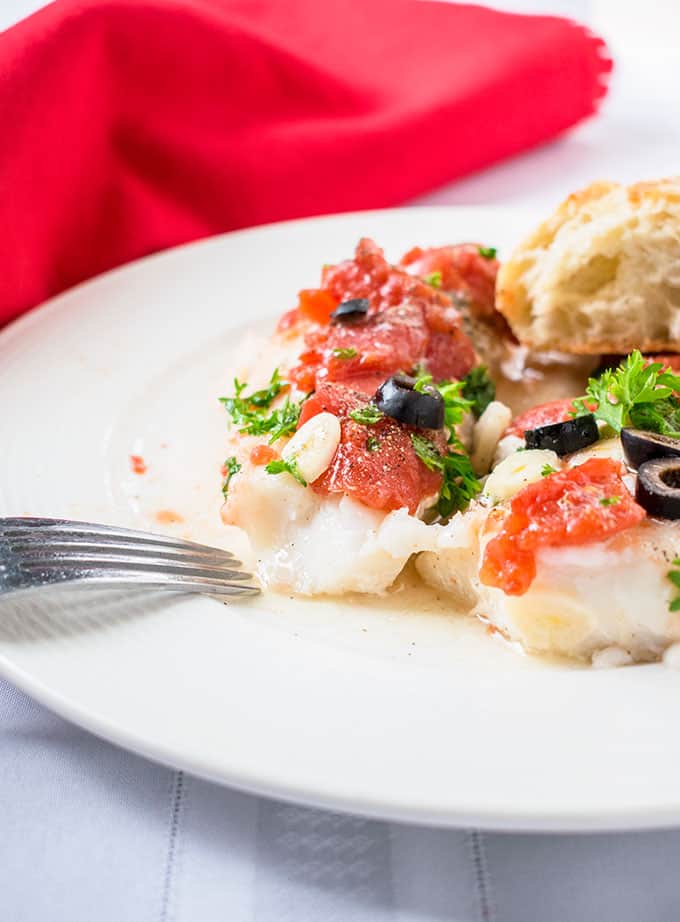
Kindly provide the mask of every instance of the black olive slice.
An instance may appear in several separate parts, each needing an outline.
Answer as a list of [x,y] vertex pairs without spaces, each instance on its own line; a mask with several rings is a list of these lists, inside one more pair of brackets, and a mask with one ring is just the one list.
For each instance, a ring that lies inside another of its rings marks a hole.
[[680,519],[680,460],[676,458],[657,458],[645,462],[639,467],[636,488],[636,500],[647,512],[650,516],[666,519]]
[[436,388],[428,386],[422,391],[414,390],[415,379],[405,375],[395,375],[386,380],[378,389],[374,398],[375,405],[385,414],[403,423],[421,428],[440,429],[444,426],[445,411],[444,402]]
[[526,448],[531,449],[549,449],[561,456],[573,453],[599,440],[599,431],[593,414],[588,414],[562,422],[548,425],[525,431]]
[[354,321],[364,317],[368,312],[370,306],[368,298],[356,298],[344,301],[331,313],[331,321],[336,322],[341,322]]
[[630,467],[637,469],[645,462],[656,458],[669,457],[680,458],[680,439],[646,431],[624,428],[621,433],[621,440],[625,458]]

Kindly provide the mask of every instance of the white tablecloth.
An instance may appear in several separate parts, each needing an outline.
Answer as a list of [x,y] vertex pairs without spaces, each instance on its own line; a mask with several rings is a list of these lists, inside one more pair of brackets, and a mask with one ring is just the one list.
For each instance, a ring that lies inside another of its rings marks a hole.
[[444,831],[390,824],[291,806],[236,793],[152,764],[105,743],[46,712],[10,686],[0,682],[0,920],[8,922],[298,922],[676,922],[680,914],[680,889],[676,875],[680,852],[680,831],[599,836],[493,835],[472,830]]
[[[538,836],[431,830],[334,815],[231,792],[153,764],[107,744],[52,715],[0,681],[0,921],[5,922],[373,922],[669,922],[680,919],[680,888],[675,877],[680,859],[680,831],[598,836]],[[597,178],[634,179],[679,172],[680,100],[677,49],[680,45],[677,0],[636,4],[625,0],[512,0],[497,4],[506,8],[561,12],[584,18],[609,39],[619,65],[610,96],[601,115],[553,144],[427,196],[424,202],[534,202],[547,209],[568,191]],[[0,0],[0,29],[40,6],[39,0]]]

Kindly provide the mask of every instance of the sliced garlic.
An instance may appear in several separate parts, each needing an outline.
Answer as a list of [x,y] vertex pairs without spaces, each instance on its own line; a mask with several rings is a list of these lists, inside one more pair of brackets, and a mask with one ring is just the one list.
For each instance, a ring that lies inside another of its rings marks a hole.
[[327,470],[337,450],[341,436],[341,427],[338,417],[328,412],[321,412],[304,423],[282,450],[282,458],[287,461],[294,460],[301,476],[308,484],[313,482]]
[[632,664],[633,658],[630,652],[621,647],[615,646],[610,646],[592,653],[592,666],[597,669],[614,668]]
[[625,463],[625,459],[620,438],[619,437],[601,440],[579,451],[572,454],[567,461],[569,467],[577,466],[593,458],[608,458]]
[[525,438],[510,434],[503,437],[498,444],[493,458],[492,468],[496,466],[519,450],[526,447]]
[[475,426],[473,433],[471,460],[475,472],[479,475],[484,475],[489,471],[497,446],[503,434],[511,422],[512,410],[500,401],[492,401],[481,415]]
[[557,454],[550,450],[543,450],[533,449],[514,453],[499,464],[488,477],[484,486],[483,495],[490,498],[494,503],[509,499],[530,483],[540,481],[547,464],[556,470],[560,469],[561,463]]

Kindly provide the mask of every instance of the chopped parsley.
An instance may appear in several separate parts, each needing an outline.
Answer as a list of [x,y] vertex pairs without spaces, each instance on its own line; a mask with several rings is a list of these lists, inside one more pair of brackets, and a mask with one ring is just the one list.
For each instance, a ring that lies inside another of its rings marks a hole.
[[618,504],[621,500],[621,497],[617,495],[613,495],[613,496],[601,498],[599,501],[602,506],[606,507]]
[[469,456],[460,445],[460,451],[453,452],[449,451],[444,458],[444,480],[437,506],[438,513],[443,519],[448,518],[454,512],[466,509],[470,501],[481,491],[481,485],[474,472]]
[[494,382],[490,376],[487,367],[483,365],[479,365],[471,370],[462,380],[462,396],[472,402],[472,411],[475,417],[479,418],[491,402],[495,399],[496,391]]
[[[667,572],[667,577],[679,591],[680,589],[680,569],[675,569]],[[673,599],[669,602],[669,610],[673,612],[680,610],[680,593]],[[675,558],[672,562],[673,567],[680,568],[680,558]]]
[[551,464],[545,463],[541,470],[541,476],[546,477],[552,474],[558,472]]
[[591,412],[617,434],[625,427],[630,426],[674,437],[680,437],[680,402],[674,393],[680,391],[680,376],[676,375],[657,362],[647,364],[639,350],[635,350],[623,360],[616,369],[607,369],[598,377],[589,379],[585,396],[574,400],[574,416]]
[[384,413],[372,404],[368,404],[364,407],[358,408],[349,413],[350,418],[356,422],[365,425],[374,425],[384,418]]
[[366,448],[369,452],[373,452],[378,450],[380,446],[378,439],[375,436],[371,435],[366,439]]
[[438,471],[444,476],[437,505],[437,512],[443,518],[449,517],[453,512],[466,509],[472,498],[480,492],[481,486],[473,470],[469,457],[457,439],[450,444],[455,450],[442,455],[430,439],[415,433],[411,433],[411,439],[416,455],[429,469]]
[[434,388],[433,380],[433,376],[421,367],[417,369],[416,379],[413,388],[419,392],[423,392],[429,388]]
[[463,385],[462,381],[455,382],[443,382],[436,387],[443,399],[445,407],[445,424],[452,433],[454,427],[460,424],[463,420],[466,414],[471,411],[473,403],[462,395]]
[[444,467],[444,459],[435,444],[427,437],[411,432],[410,436],[415,452],[418,457],[426,466],[430,470],[436,470],[443,473]]
[[241,470],[241,465],[237,460],[235,456],[231,456],[225,460],[223,466],[224,478],[222,486],[222,493],[225,498],[227,497],[230,482],[234,475]]
[[411,440],[416,454],[429,469],[441,471],[444,478],[437,506],[438,514],[443,518],[449,517],[453,512],[466,509],[470,501],[482,488],[474,472],[468,455],[455,432],[455,427],[461,423],[467,413],[474,409],[474,403],[464,395],[464,381],[446,382],[434,385],[432,375],[422,374],[415,381],[414,389],[421,391],[434,387],[443,398],[445,407],[445,424],[449,431],[447,454],[442,455],[430,439],[415,433],[411,433]]
[[441,271],[435,271],[423,277],[424,282],[434,288],[441,288],[442,282],[442,275]]
[[434,386],[432,375],[428,374],[422,374],[415,380],[414,390],[422,392],[433,389],[438,391],[444,401],[445,411],[445,424],[451,431],[462,422],[463,418],[473,407],[472,401],[462,396],[463,381],[451,382],[443,382]]
[[277,368],[273,374],[267,387],[246,396],[244,392],[247,387],[247,383],[234,380],[235,395],[231,397],[221,397],[220,401],[241,434],[258,435],[269,435],[269,444],[273,444],[278,439],[293,433],[297,426],[302,402],[291,402],[288,396],[279,407],[271,409],[273,401],[290,386],[281,379]]
[[[279,394],[289,386],[281,379],[277,368],[273,373],[270,380],[269,385],[265,388],[255,392],[245,399],[252,405],[257,407],[268,408]],[[234,382],[237,395],[239,397],[248,384],[238,382],[236,378]]]
[[347,348],[337,348],[332,350],[333,357],[343,360],[351,359],[358,355],[357,350],[351,347]]
[[299,471],[295,457],[288,460],[280,459],[271,461],[265,466],[265,471],[270,474],[278,474],[286,472],[290,474],[299,483],[306,488],[307,483]]
[[478,249],[479,255],[486,259],[495,259],[497,254],[497,249],[494,247],[488,247],[480,246]]
[[639,405],[632,408],[630,413],[631,421],[635,428],[647,431],[657,432],[672,437],[680,437],[680,400],[673,395],[665,400],[660,400],[648,405]]

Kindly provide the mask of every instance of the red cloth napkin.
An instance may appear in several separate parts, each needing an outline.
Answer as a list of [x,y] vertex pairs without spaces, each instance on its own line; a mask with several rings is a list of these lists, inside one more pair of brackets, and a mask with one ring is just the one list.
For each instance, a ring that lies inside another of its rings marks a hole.
[[612,68],[602,41],[566,19],[505,14],[480,7],[406,0],[59,0],[0,36],[0,251],[1,255],[0,323],[75,283],[140,255],[216,232],[296,216],[391,205],[550,138],[592,113],[606,89],[603,76]]

